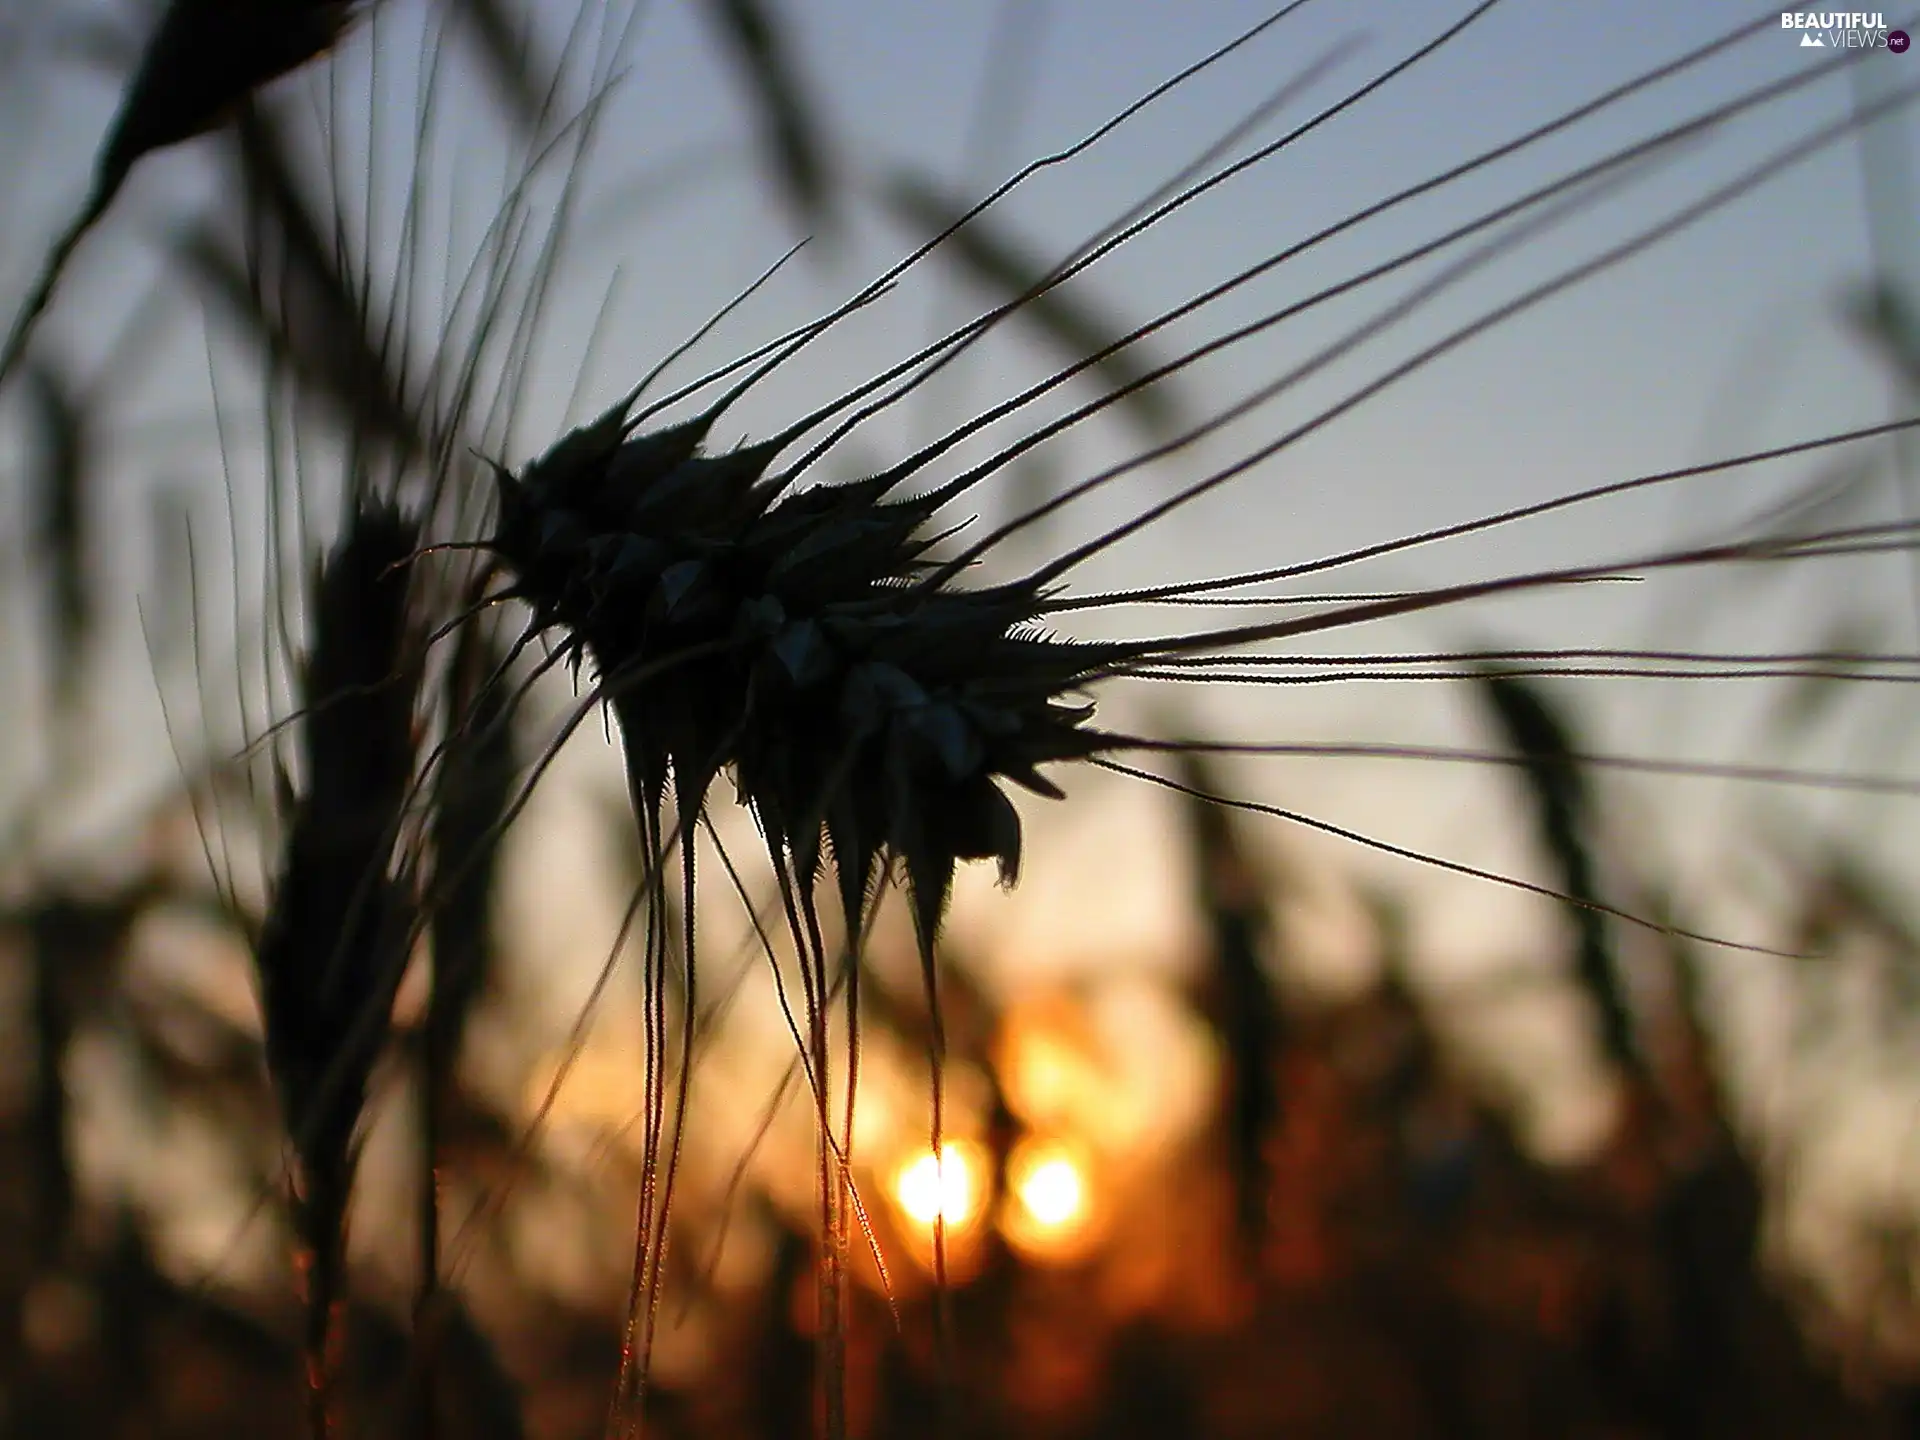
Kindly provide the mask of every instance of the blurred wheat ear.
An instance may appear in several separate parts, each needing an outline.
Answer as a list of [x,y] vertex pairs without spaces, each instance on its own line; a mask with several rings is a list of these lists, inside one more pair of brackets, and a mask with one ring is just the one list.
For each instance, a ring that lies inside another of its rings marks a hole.
[[1509,747],[1515,752],[1534,812],[1541,844],[1558,872],[1557,887],[1566,898],[1568,917],[1576,932],[1576,977],[1596,1013],[1604,1053],[1623,1075],[1645,1078],[1645,1062],[1624,978],[1620,971],[1599,889],[1597,851],[1591,833],[1593,819],[1588,777],[1572,732],[1572,722],[1539,684],[1490,664],[1479,668],[1479,694]]
[[824,126],[794,55],[788,22],[768,0],[707,0],[706,8],[727,48],[739,65],[759,121],[762,145],[782,195],[803,225],[816,229],[832,227],[840,183]]
[[311,648],[300,673],[305,714],[298,729],[305,789],[295,802],[271,904],[256,952],[269,1065],[297,1162],[294,1218],[306,1262],[307,1346],[314,1435],[329,1432],[334,1311],[344,1298],[345,1234],[358,1128],[373,1067],[383,1048],[415,918],[410,894],[389,873],[415,768],[414,704],[420,681],[420,657],[408,623],[409,562],[418,544],[417,526],[390,505],[362,502],[319,569],[314,586]]
[[63,269],[85,236],[111,205],[136,164],[145,156],[218,128],[253,91],[329,51],[343,34],[361,0],[172,0],[147,44],[96,159],[91,190],[77,217],[54,245],[0,352],[0,384],[12,372],[25,350],[34,325],[49,304]]
[[1128,326],[1099,303],[1059,289],[1061,268],[1041,262],[1004,228],[941,192],[929,177],[904,170],[888,178],[877,197],[890,214],[924,241],[944,239],[942,254],[958,273],[1014,307],[1010,312],[1074,366],[1087,366],[1151,443],[1165,442],[1181,431],[1184,409],[1163,376],[1154,384],[1159,366]]
[[1222,792],[1225,781],[1199,754],[1184,751],[1177,756],[1187,812],[1187,828],[1200,902],[1212,932],[1209,1004],[1203,1007],[1222,1045],[1227,1070],[1226,1137],[1243,1257],[1249,1268],[1258,1270],[1265,1241],[1271,1176],[1266,1146],[1281,1120],[1276,1073],[1286,1042],[1284,1010],[1263,958],[1264,942],[1272,940],[1269,907],[1275,888],[1261,875],[1227,809],[1201,797]]
[[94,585],[87,561],[87,497],[95,476],[95,448],[85,398],[64,374],[43,362],[28,369],[38,441],[38,463],[34,469],[33,500],[36,539],[46,558],[52,655],[58,660],[53,682],[58,732],[65,732],[75,718],[87,648],[92,634]]

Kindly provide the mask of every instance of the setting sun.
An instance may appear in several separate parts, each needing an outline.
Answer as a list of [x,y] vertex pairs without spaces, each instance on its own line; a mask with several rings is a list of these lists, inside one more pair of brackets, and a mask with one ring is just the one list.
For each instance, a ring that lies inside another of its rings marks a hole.
[[1095,1186],[1088,1158],[1079,1148],[1056,1138],[1030,1138],[1017,1146],[1008,1160],[1008,1193],[999,1217],[999,1228],[1009,1243],[1030,1260],[1045,1263],[1067,1263],[1083,1257],[1099,1243],[1101,1226],[1097,1223]]
[[1084,1184],[1078,1168],[1065,1154],[1057,1154],[1041,1160],[1017,1181],[1016,1193],[1022,1206],[1033,1219],[1044,1226],[1057,1227],[1069,1224],[1081,1214],[1084,1206]]
[[924,1152],[902,1165],[894,1177],[894,1194],[902,1212],[921,1227],[931,1228],[939,1218],[949,1227],[964,1227],[974,1218],[980,1203],[978,1167],[970,1145],[950,1142],[942,1145],[938,1160],[932,1152]]

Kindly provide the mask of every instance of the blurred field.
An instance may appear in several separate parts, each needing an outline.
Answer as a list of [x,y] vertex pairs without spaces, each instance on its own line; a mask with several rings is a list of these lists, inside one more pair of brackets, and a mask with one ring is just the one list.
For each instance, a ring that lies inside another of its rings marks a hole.
[[[0,158],[20,201],[0,232],[0,295],[24,297],[74,214],[89,215],[0,399],[0,1436],[856,1436],[1747,1437],[1920,1435],[1912,1062],[1920,936],[1911,896],[1916,580],[1909,418],[1920,383],[1907,76],[1884,51],[1813,84],[1757,11],[1658,19],[1624,68],[1565,21],[1566,74],[1483,95],[1467,83],[1556,21],[1518,4],[1434,48],[1439,79],[1405,59],[1471,10],[1312,17],[1196,73],[1160,120],[948,233],[976,198],[1263,17],[1212,6],[1175,53],[1165,16],[1012,0],[968,13],[965,75],[932,38],[912,124],[900,16],[755,0],[546,8],[527,0],[385,0],[353,25],[239,61],[200,30],[188,98],[154,80],[153,24],[196,7],[0,7]],[[1020,885],[971,863],[926,954],[896,872],[852,927],[818,921],[723,778],[694,817],[645,800],[610,718],[572,708],[593,681],[545,667],[520,604],[475,604],[497,483],[598,411],[787,249],[809,243],[696,349],[696,375],[827,311],[917,244],[930,258],[725,416],[715,450],[760,437],[995,305],[1008,323],[826,454],[821,480],[867,474],[1065,365],[1073,383],[957,445],[936,476],[992,469],[941,557],[1039,506],[966,580],[986,584],[1089,548],[1068,594],[1118,590],[1125,604],[1043,615],[1072,636],[1222,634],[1251,614],[1350,614],[1358,628],[1231,642],[1101,680],[1099,721],[1138,743],[1060,775],[1065,801],[1020,795]],[[1503,225],[1481,172],[1230,297],[1241,309],[1130,331],[1430,162],[1587,99],[1750,21],[1689,90],[1639,93],[1582,151],[1553,131],[1517,190],[1623,155]],[[1708,216],[1730,284],[1682,226],[1640,266],[1595,259],[1743,175],[1774,144],[1818,155],[1757,213]],[[1442,559],[1402,538],[1696,464],[1715,488],[1473,529]],[[1056,267],[1164,199],[1209,200],[1118,247],[1111,269],[1055,290]],[[1427,92],[1361,83],[1400,62],[1460,104],[1388,153],[1378,141]],[[1743,281],[1790,273],[1813,209],[1846,231],[1799,292],[1748,294]],[[1151,509],[1219,467],[1249,472],[1177,515]],[[1715,380],[1698,359],[1750,318],[1761,335]],[[1352,277],[1411,245],[1378,313]],[[1296,124],[1311,186],[1260,169]],[[1071,486],[1137,461],[1141,472],[1070,512]],[[1287,321],[1228,354],[1200,353],[1255,314]],[[1089,425],[1029,454],[1022,438],[1084,405]],[[1570,274],[1551,323],[1515,297]],[[1263,599],[1203,579],[1261,566]],[[1484,598],[1448,593],[1503,575],[1545,577]],[[1486,250],[1420,250],[1457,223]],[[1240,160],[1265,191],[1210,190]]]

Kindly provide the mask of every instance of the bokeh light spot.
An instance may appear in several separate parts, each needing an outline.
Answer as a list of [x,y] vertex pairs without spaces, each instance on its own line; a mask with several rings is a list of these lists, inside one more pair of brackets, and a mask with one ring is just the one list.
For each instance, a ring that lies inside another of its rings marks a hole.
[[1021,1203],[1034,1220],[1045,1226],[1058,1227],[1072,1223],[1081,1213],[1085,1202],[1084,1184],[1078,1167],[1065,1155],[1056,1155],[1042,1161],[1019,1181],[1017,1192]]
[[950,1142],[943,1145],[937,1158],[930,1150],[904,1163],[895,1175],[894,1194],[902,1212],[915,1223],[930,1230],[938,1218],[950,1227],[965,1227],[975,1215],[980,1200],[977,1167],[968,1147]]

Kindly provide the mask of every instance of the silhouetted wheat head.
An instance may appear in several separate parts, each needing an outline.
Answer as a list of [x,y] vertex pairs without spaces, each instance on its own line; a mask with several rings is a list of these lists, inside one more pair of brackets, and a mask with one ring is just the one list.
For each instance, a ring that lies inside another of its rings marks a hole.
[[1049,641],[1031,628],[1042,608],[1037,585],[961,589],[927,555],[943,493],[890,500],[903,474],[793,493],[789,474],[766,474],[786,438],[717,456],[700,449],[717,412],[659,432],[630,437],[623,410],[571,435],[517,477],[500,471],[500,525],[490,543],[516,577],[503,596],[528,601],[538,628],[558,628],[569,651],[595,658],[601,691],[621,723],[633,800],[649,834],[660,834],[666,797],[685,815],[703,811],[714,779],[727,770],[759,822],[775,866],[791,873],[804,904],[831,856],[848,935],[857,934],[884,868],[903,866],[928,966],[958,862],[992,857],[1007,884],[1019,873],[1020,821],[999,783],[1061,798],[1040,767],[1093,754],[1106,741],[1084,725],[1092,709],[1064,698],[1135,647]]

